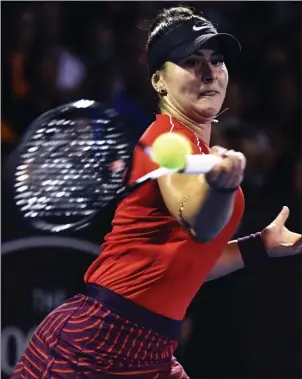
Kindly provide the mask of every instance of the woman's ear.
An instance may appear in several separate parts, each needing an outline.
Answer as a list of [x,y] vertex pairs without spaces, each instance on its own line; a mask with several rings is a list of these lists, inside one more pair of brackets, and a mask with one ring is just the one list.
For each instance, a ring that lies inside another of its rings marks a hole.
[[163,95],[167,94],[167,91],[165,87],[165,83],[162,69],[161,71],[158,71],[152,75],[151,82],[153,87],[158,94]]

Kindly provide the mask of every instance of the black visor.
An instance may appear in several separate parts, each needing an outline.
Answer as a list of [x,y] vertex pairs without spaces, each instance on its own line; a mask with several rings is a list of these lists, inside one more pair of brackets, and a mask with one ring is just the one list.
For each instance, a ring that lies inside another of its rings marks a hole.
[[164,36],[159,39],[148,53],[148,62],[151,75],[161,68],[162,65],[167,61],[176,61],[187,57],[202,47],[207,48],[211,48],[222,53],[226,59],[236,56],[240,53],[241,49],[240,43],[238,41],[234,36],[224,33],[218,33],[214,27],[211,24],[197,23],[191,20],[182,24]]

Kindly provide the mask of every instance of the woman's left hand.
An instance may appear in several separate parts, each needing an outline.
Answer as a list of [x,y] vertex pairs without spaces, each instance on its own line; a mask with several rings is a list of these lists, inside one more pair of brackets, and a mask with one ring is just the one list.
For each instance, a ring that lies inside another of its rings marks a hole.
[[278,215],[273,222],[262,231],[263,242],[270,257],[281,257],[294,255],[302,252],[302,234],[294,233],[290,231],[285,227],[285,223],[288,218],[290,213],[289,208],[285,206]]

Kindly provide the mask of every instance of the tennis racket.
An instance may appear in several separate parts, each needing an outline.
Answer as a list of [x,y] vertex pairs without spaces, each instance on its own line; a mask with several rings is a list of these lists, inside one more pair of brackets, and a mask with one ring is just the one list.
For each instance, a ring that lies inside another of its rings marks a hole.
[[[132,164],[132,155],[134,147],[131,137],[131,127],[115,110],[93,101],[87,100],[81,100],[51,110],[43,114],[32,123],[14,154],[13,179],[14,203],[24,219],[37,229],[49,232],[60,232],[68,230],[76,230],[86,227],[101,210],[114,200],[119,200],[131,193],[146,183],[169,173],[180,172],[195,174],[208,172],[221,158],[211,155],[190,155],[186,157],[187,164],[184,170],[172,170],[162,167],[147,174],[130,184],[129,180]],[[146,154],[150,154],[150,147],[140,145]]]

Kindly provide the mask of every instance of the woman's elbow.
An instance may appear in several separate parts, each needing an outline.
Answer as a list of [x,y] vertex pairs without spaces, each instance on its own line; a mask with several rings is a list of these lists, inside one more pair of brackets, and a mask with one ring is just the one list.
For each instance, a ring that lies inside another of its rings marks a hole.
[[201,223],[201,225],[196,224],[194,229],[195,229],[196,240],[201,243],[205,243],[209,242],[213,240],[218,236],[228,223],[228,219],[225,219],[224,222],[219,222],[215,224],[211,224],[211,225],[204,222]]
[[219,229],[218,231],[209,233],[196,233],[195,238],[195,240],[199,243],[207,243],[211,241],[217,237],[219,235],[220,231]]
[[204,243],[209,242],[217,237],[226,226],[231,218],[232,212],[228,212],[228,214],[224,214],[219,217],[214,218],[204,217],[198,217],[194,226],[196,238],[199,242]]

